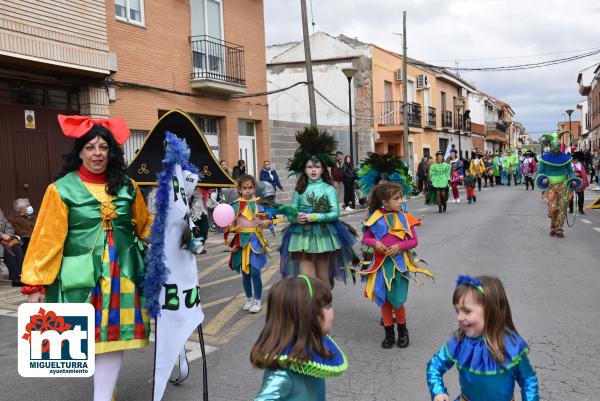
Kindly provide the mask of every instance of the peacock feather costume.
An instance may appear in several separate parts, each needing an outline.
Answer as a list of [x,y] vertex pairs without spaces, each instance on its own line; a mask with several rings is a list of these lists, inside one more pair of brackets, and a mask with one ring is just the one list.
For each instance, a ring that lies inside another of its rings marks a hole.
[[[281,256],[280,263],[280,270],[283,277],[299,274],[300,261],[306,260],[315,262],[324,257],[328,258],[330,279],[336,278],[344,281],[352,274],[348,267],[359,262],[358,258],[353,249],[357,232],[351,227],[339,221],[339,204],[337,194],[334,187],[320,178],[313,180],[309,179],[305,190],[301,193],[294,192],[290,207],[277,208],[279,213],[284,212],[291,224],[284,232],[280,249]],[[300,146],[289,161],[288,168],[292,173],[303,174],[306,166],[309,161],[321,163],[323,169],[335,166],[335,159],[333,153],[337,144],[334,138],[325,131],[321,132],[314,128],[307,128],[302,132],[297,132],[296,139]],[[297,223],[298,213],[308,215],[308,222],[304,224]]]

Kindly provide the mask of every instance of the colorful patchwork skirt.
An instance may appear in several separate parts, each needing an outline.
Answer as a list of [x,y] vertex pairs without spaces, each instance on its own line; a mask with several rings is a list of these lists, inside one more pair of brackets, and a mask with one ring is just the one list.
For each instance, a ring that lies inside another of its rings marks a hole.
[[329,223],[320,223],[292,224],[284,231],[280,251],[281,256],[280,263],[280,271],[283,277],[299,275],[300,271],[300,261],[304,260],[315,261],[325,256],[329,261],[329,273],[330,277],[346,282],[347,277],[352,277],[352,272],[348,267],[359,264],[359,259],[353,248],[357,234],[353,228],[343,222],[337,221]]
[[146,310],[142,306],[145,302],[145,298],[139,294],[138,290],[130,279],[121,274],[121,269],[117,257],[113,232],[108,230],[105,251],[102,264],[102,273],[96,286],[92,289],[89,300],[95,309],[95,353],[101,353],[143,347],[148,344],[150,331],[149,319]]

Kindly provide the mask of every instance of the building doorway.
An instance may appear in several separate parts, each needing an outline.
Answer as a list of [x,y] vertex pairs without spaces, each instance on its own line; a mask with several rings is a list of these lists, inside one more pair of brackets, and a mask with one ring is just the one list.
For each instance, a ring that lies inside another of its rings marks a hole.
[[255,176],[257,171],[256,164],[256,146],[255,123],[254,121],[246,120],[238,120],[238,133],[239,159],[246,161],[246,173]]

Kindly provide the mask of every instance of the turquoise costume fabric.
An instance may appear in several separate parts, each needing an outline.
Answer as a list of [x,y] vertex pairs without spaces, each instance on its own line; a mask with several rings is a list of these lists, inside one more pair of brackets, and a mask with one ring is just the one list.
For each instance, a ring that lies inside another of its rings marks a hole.
[[271,370],[265,370],[261,389],[254,401],[278,400],[285,401],[325,401],[326,397],[325,388],[325,378],[341,375],[348,368],[348,361],[343,352],[328,335],[323,340],[323,345],[332,355],[328,358],[324,358],[313,352],[309,361],[298,363],[287,360],[287,355],[293,347],[293,343],[289,345],[279,357],[280,361],[289,363],[289,369]]
[[536,375],[527,357],[529,350],[527,345],[517,333],[509,333],[504,338],[507,357],[506,361],[500,365],[493,359],[482,336],[475,338],[464,337],[460,342],[453,336],[427,364],[427,381],[432,400],[439,393],[449,394],[441,377],[455,364],[459,372],[459,378],[462,395],[470,401],[512,401],[514,395],[515,381],[520,384],[522,401],[539,401],[538,384]]
[[537,177],[536,181],[540,181],[539,177],[548,178],[550,184],[566,183],[568,179],[576,178],[571,163],[572,157],[562,152],[555,155],[549,152],[542,155],[538,168]]
[[283,277],[299,274],[299,262],[303,259],[311,259],[325,255],[329,257],[329,267],[330,277],[345,281],[351,273],[344,268],[358,263],[358,258],[353,249],[356,233],[350,226],[339,221],[339,205],[336,191],[334,187],[326,183],[321,179],[309,181],[305,192],[301,195],[295,192],[292,199],[291,207],[297,209],[299,213],[309,214],[309,223],[300,224],[290,218],[291,224],[284,232],[280,249],[281,254],[280,265],[280,270]]

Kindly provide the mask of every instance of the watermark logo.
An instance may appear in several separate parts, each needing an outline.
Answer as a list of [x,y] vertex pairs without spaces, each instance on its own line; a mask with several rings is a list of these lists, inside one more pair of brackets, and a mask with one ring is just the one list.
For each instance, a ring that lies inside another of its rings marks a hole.
[[24,377],[88,377],[93,375],[95,366],[95,334],[94,318],[95,314],[93,306],[88,303],[24,303],[19,306],[18,313],[18,370],[20,375]]

